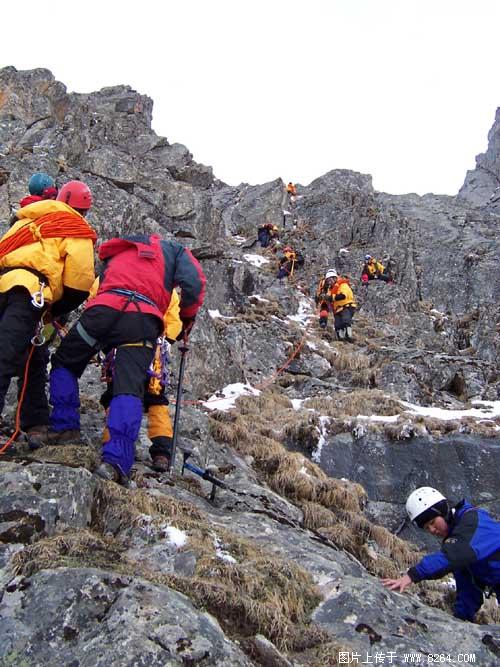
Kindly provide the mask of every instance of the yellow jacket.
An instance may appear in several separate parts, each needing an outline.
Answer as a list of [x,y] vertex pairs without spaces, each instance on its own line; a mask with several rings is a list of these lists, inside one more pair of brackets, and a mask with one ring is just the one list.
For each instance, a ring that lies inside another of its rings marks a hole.
[[367,271],[370,276],[379,275],[383,273],[384,269],[384,265],[377,260],[373,259],[368,262],[367,262],[365,266]]
[[[333,289],[333,312],[335,313],[339,312],[349,305],[356,307],[356,304],[353,293],[348,281],[343,278],[339,278],[336,283]],[[346,297],[341,300],[335,298],[339,295],[343,295]]]
[[167,339],[172,340],[176,340],[182,329],[182,322],[179,315],[180,309],[180,300],[177,292],[174,288],[168,308],[163,317],[164,325],[164,334]]
[[[0,258],[0,271],[12,267],[16,267],[0,276],[0,292],[5,292],[17,286],[25,287],[31,295],[40,290],[40,279],[33,273],[22,268],[33,269],[47,278],[48,284],[43,291],[45,302],[52,303],[62,298],[64,286],[81,291],[90,291],[94,277],[94,251],[92,239],[84,238],[59,237],[43,239],[23,246]],[[75,210],[62,202],[51,200],[42,200],[20,209],[17,213],[18,220],[1,239],[9,237],[26,224],[50,213],[61,211],[79,215]]]

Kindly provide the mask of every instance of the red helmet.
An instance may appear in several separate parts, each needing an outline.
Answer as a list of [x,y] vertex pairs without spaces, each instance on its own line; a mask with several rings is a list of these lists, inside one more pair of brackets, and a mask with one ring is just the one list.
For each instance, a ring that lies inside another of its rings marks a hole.
[[75,209],[84,210],[88,210],[92,205],[92,195],[88,186],[81,181],[73,180],[63,185],[59,191],[56,199],[65,203]]

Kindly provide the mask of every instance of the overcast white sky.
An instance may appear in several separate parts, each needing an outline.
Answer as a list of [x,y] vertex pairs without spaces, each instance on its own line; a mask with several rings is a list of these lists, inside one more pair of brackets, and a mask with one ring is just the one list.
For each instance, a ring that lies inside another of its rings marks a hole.
[[168,140],[185,144],[197,161],[213,166],[215,175],[227,183],[263,183],[277,177],[305,184],[334,168],[346,168],[372,174],[376,189],[393,193],[416,192],[455,194],[463,183],[466,170],[475,167],[475,155],[487,149],[487,135],[500,102],[500,0],[236,0],[87,0],[17,1],[2,4],[2,32],[0,40],[0,66],[13,65],[18,69],[46,67],[73,92],[90,92],[110,85],[127,84],[154,99],[153,129]]

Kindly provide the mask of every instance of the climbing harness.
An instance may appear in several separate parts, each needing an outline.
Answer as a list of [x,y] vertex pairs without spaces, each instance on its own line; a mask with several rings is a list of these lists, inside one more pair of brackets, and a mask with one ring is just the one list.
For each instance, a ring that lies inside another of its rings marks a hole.
[[112,288],[108,290],[104,290],[104,292],[112,293],[127,297],[128,299],[126,303],[125,307],[131,303],[140,302],[145,303],[154,307],[161,312],[161,311],[153,300],[146,296],[138,292],[126,289],[118,288]]

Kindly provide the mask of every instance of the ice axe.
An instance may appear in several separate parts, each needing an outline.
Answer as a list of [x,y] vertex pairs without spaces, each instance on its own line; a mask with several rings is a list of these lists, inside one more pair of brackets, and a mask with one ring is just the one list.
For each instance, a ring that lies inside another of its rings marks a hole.
[[172,475],[174,469],[177,445],[179,426],[179,421],[181,409],[182,390],[182,386],[186,360],[186,355],[189,349],[187,345],[187,338],[184,338],[183,342],[179,349],[181,353],[177,391],[176,398],[176,405],[173,429],[172,448],[169,469],[169,475]]
[[213,503],[215,499],[217,487],[233,491],[230,487],[229,487],[221,480],[214,476],[208,468],[203,469],[191,463],[187,463],[192,452],[188,451],[183,451],[183,458],[182,475],[185,469],[189,470],[203,479],[211,483],[212,487],[210,495],[210,499]]

